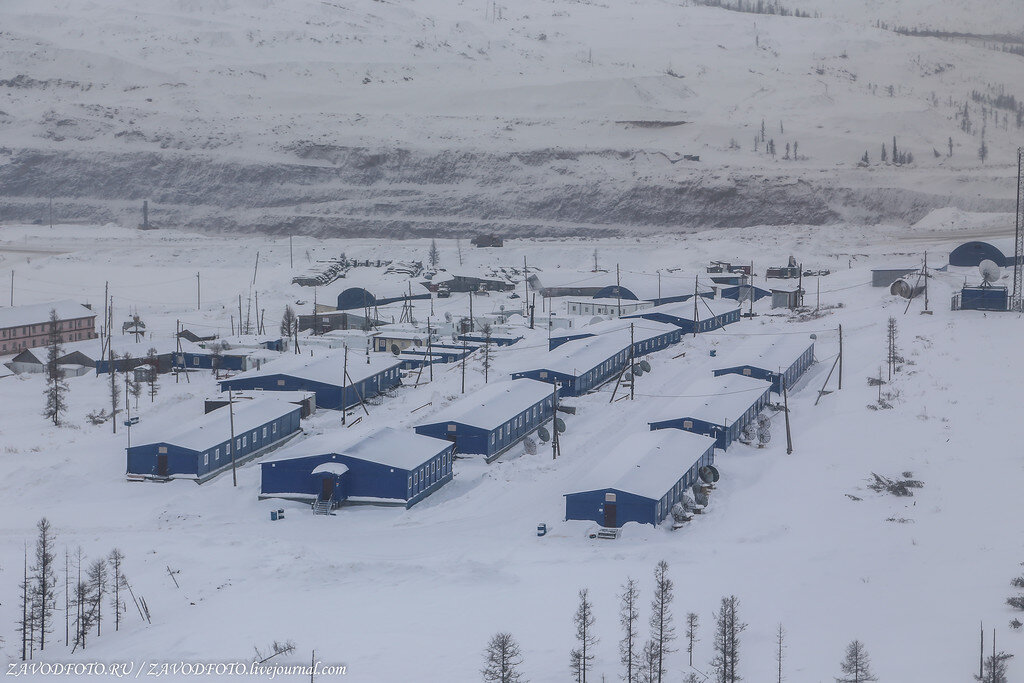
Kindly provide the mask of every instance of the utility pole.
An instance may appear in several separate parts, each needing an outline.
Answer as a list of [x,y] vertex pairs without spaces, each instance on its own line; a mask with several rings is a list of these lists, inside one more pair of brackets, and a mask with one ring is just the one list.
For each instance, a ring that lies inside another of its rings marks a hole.
[[788,407],[788,388],[786,384],[786,379],[784,374],[780,374],[780,380],[783,394],[785,421],[787,441],[787,454],[792,454],[793,450],[789,412]]
[[429,380],[433,382],[433,369],[432,346],[431,318],[428,315],[427,326],[427,352],[429,363]]
[[530,307],[530,330],[534,329],[535,325],[535,314],[536,294],[534,293]]
[[843,340],[842,327],[840,323],[839,328],[839,360],[838,369],[839,373],[838,378],[838,389],[842,390],[843,362]]
[[618,263],[616,265],[616,296],[617,304],[616,317],[621,316],[621,292],[620,271],[620,267]]
[[749,277],[750,310],[750,316],[752,319],[754,314],[753,311],[754,300],[756,297],[756,293],[754,287],[754,264],[752,259],[751,263]]
[[49,200],[49,226],[52,231],[53,225],[53,207],[52,196]]
[[798,300],[798,307],[803,307],[804,303],[804,292],[802,283],[803,273],[802,262],[799,266],[799,271],[798,290],[797,294]]
[[461,393],[465,395],[465,383],[466,361],[466,357],[468,353],[465,334],[463,334],[462,337],[463,345],[462,349],[461,376]]
[[15,272],[12,268],[11,275],[10,300],[10,304],[13,308],[14,304],[14,288]]
[[292,237],[290,234],[289,239],[289,258],[290,268],[294,268],[293,257]]
[[200,274],[201,273],[197,272],[197,311],[201,310],[201,285]]
[[524,308],[524,315],[527,311],[525,309],[528,305],[529,300],[528,279],[528,273],[527,260],[524,254],[524,271],[523,275],[524,281],[524,298],[523,302]]
[[473,293],[471,290],[469,293],[469,320],[470,332],[474,332],[475,328],[473,316]]
[[817,312],[820,308],[820,276],[816,276],[816,306],[815,311]]
[[342,400],[341,410],[342,408],[342,424],[346,425],[346,417],[347,413],[346,398],[347,387],[346,383],[348,375],[347,370],[347,366],[348,346],[344,344],[343,365]]
[[924,310],[926,313],[929,312],[928,290],[928,281],[929,277],[927,261],[927,251],[925,251],[924,258],[924,293],[925,301]]
[[634,324],[630,323],[630,336],[631,340],[630,347],[630,351],[629,366],[632,377],[630,381],[630,401],[634,400],[635,396],[635,387],[636,375],[633,371],[635,360],[634,350],[635,346],[634,335]]
[[228,390],[229,396],[229,408],[230,430],[230,435],[231,439],[230,443],[231,455],[233,486],[237,487],[236,456],[236,447],[234,426],[233,417],[233,394],[230,385]]
[[557,383],[553,382],[552,401],[552,457],[554,461],[560,454],[560,450],[557,423],[558,418],[557,415],[558,406]]
[[658,305],[660,305],[662,296],[661,281],[661,273],[659,269],[657,273],[658,281]]
[[125,374],[125,395],[126,417],[127,443],[127,448],[131,449],[131,430],[130,399],[129,381],[127,371]]
[[695,285],[693,298],[694,302],[694,323],[693,336],[696,338],[699,319],[698,296],[698,276],[695,276]]

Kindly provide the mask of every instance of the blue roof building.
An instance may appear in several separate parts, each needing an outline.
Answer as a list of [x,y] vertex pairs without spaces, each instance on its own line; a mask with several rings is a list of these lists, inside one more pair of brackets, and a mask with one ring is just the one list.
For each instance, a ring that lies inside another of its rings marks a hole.
[[537,355],[536,359],[521,370],[512,373],[512,379],[527,378],[560,385],[560,394],[564,396],[578,396],[593,390],[618,375],[629,359],[628,339],[625,345],[617,335],[602,335],[579,340],[550,351]]
[[437,491],[453,478],[452,462],[455,445],[451,443],[415,434],[410,431],[384,427],[349,445],[339,445],[336,435],[323,435],[297,444],[274,460],[261,463],[261,485],[260,498],[279,498],[319,504],[331,509],[346,505],[369,504],[411,507]]
[[380,284],[373,287],[372,292],[367,288],[357,286],[345,289],[337,296],[337,309],[341,311],[370,308],[383,306],[393,303],[405,301],[430,299],[431,295],[429,291],[421,292],[413,289],[414,293],[393,284]]
[[769,402],[770,382],[741,375],[728,374],[720,377],[701,378],[685,387],[686,395],[669,401],[655,411],[654,418],[649,423],[652,430],[674,428],[716,438],[716,447],[726,450],[740,435],[744,426],[753,421]]
[[632,337],[634,345],[634,356],[639,356],[665,348],[679,342],[681,338],[681,330],[675,325],[646,321],[620,320],[605,320],[578,328],[571,328],[552,333],[549,340],[549,350],[553,350],[568,342],[599,336],[607,337],[617,335],[622,345],[628,348],[630,341],[630,325],[633,325]]
[[1002,267],[1010,267],[1014,266],[1015,246],[1014,239],[999,239],[984,241],[968,241],[955,248],[949,255],[949,266],[966,267],[975,267],[985,260],[990,260]]
[[233,413],[235,440],[231,442],[232,417],[227,406],[213,410],[185,425],[177,425],[163,433],[155,432],[140,444],[127,449],[127,473],[129,478],[165,480],[175,478],[191,479],[202,483],[231,467],[233,458],[236,465],[263,454],[279,446],[300,429],[300,406],[272,398],[259,398],[235,403]]
[[618,444],[607,457],[592,469],[577,492],[565,494],[565,520],[589,520],[608,528],[618,528],[629,522],[657,525],[665,518],[687,489],[698,481],[700,467],[714,464],[715,439],[679,430],[662,430],[634,434]]
[[546,422],[551,420],[554,412],[554,393],[550,384],[529,379],[516,379],[490,383],[458,400],[430,417],[428,422],[415,426],[415,433],[453,442],[458,453],[482,454],[487,462],[492,462]]
[[740,320],[740,309],[737,303],[718,301],[710,301],[702,298],[697,301],[697,310],[695,315],[694,302],[664,304],[635,314],[623,316],[623,320],[638,318],[678,326],[683,334],[687,334],[711,331]]
[[733,349],[720,358],[718,366],[713,372],[715,377],[727,374],[737,374],[771,382],[771,389],[778,394],[782,394],[782,382],[784,377],[786,389],[792,389],[803,374],[814,362],[814,341],[797,336],[775,337],[755,337]]
[[349,354],[348,377],[343,376],[344,361],[342,352],[334,351],[329,355],[311,360],[301,355],[286,356],[269,363],[261,369],[247,372],[220,382],[221,391],[261,389],[267,391],[308,391],[316,393],[316,403],[318,407],[336,410],[348,408],[400,385],[401,381],[400,372],[401,362],[393,356]]

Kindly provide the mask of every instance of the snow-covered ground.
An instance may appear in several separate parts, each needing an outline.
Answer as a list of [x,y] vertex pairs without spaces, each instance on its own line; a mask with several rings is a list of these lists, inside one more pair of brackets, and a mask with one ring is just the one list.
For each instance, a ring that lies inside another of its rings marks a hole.
[[[793,254],[808,268],[833,270],[819,281],[823,316],[801,322],[760,302],[757,316],[650,356],[653,372],[638,379],[636,400],[608,404],[608,389],[574,400],[558,461],[544,448],[530,456],[520,446],[491,465],[458,459],[453,482],[412,510],[361,507],[318,518],[300,504],[257,500],[259,463],[242,466],[237,489],[226,475],[207,483],[129,483],[125,479],[124,432],[85,424],[85,413],[105,405],[106,383],[92,374],[72,379],[68,424],[53,430],[44,420],[41,376],[0,378],[0,480],[5,503],[0,528],[0,629],[6,658],[17,658],[16,612],[23,549],[42,515],[53,521],[60,549],[81,547],[89,559],[121,547],[132,588],[151,606],[152,624],[143,624],[133,609],[117,634],[108,623],[83,653],[48,645],[46,660],[244,661],[276,639],[296,642],[293,664],[317,658],[347,665],[348,679],[359,681],[477,681],[483,646],[494,631],[509,630],[522,644],[529,681],[566,681],[577,589],[588,587],[594,600],[600,644],[592,680],[617,677],[617,587],[632,575],[650,596],[654,564],[664,558],[676,583],[675,618],[696,611],[702,624],[693,664],[705,672],[712,654],[712,613],[723,595],[737,594],[744,623],[741,672],[746,681],[767,680],[774,669],[774,632],[780,621],[787,630],[787,681],[831,681],[848,641],[862,639],[882,681],[963,681],[977,669],[977,622],[999,629],[999,649],[1024,654],[1024,636],[1007,628],[1012,612],[1004,603],[1024,556],[1018,518],[1024,463],[1012,442],[1018,411],[1013,391],[1024,379],[1016,354],[1020,315],[949,311],[949,297],[973,272],[935,272],[929,290],[932,315],[869,285],[871,267],[918,265],[927,249],[931,266],[944,266],[947,251],[969,236],[1006,236],[1013,216],[945,211],[933,213],[914,227],[761,227],[700,232],[689,236],[601,240],[514,240],[502,249],[479,249],[439,240],[442,266],[457,268],[460,248],[466,267],[521,266],[523,256],[542,281],[588,275],[596,256],[612,282],[617,264],[627,287],[632,273],[698,273],[709,259],[754,260],[758,273]],[[311,313],[312,292],[288,283],[315,260],[344,252],[351,258],[426,259],[429,240],[294,240],[295,268],[288,268],[288,239],[57,225],[50,228],[7,226],[0,232],[0,269],[15,272],[15,304],[73,297],[100,306],[106,281],[114,298],[115,321],[138,311],[156,339],[169,339],[178,320],[193,330],[227,332],[241,295],[246,306],[258,251],[255,291],[273,329],[286,302]],[[789,396],[795,450],[787,457],[780,413],[774,416],[774,439],[765,450],[737,444],[717,457],[723,476],[707,513],[679,531],[628,524],[617,541],[591,541],[589,523],[563,521],[563,495],[629,431],[644,431],[646,418],[665,397],[687,395],[687,382],[710,373],[710,349],[726,350],[747,335],[816,335],[817,362]],[[354,427],[341,428],[339,414],[323,410],[304,424],[305,432],[357,436],[384,425],[407,428],[460,395],[460,366],[437,366],[433,383],[404,387]],[[202,412],[200,399],[216,390],[212,375],[201,373],[180,384],[164,375],[155,404],[143,396],[137,412],[142,422],[174,424]],[[878,391],[867,382],[883,365],[888,317],[897,318],[899,351],[908,359],[886,392],[899,392],[890,410],[872,410]],[[547,347],[541,324],[515,346],[498,350],[492,372],[497,376]],[[912,498],[895,498],[866,489],[871,472],[897,477],[906,470],[925,483]],[[844,388],[816,400],[838,350],[837,326],[843,324]],[[518,307],[522,300],[495,295],[474,299],[476,314]],[[468,313],[465,294],[434,302],[434,315]],[[467,392],[484,383],[480,359],[469,362]],[[686,672],[685,654],[675,653],[669,662],[673,682]],[[343,280],[317,291],[321,303],[345,287]],[[807,302],[815,305],[819,282],[806,278]],[[285,520],[271,523],[269,511],[285,507]],[[202,305],[195,303],[197,271],[202,279]],[[427,318],[430,302],[420,302],[415,317]],[[541,521],[552,530],[540,539],[534,531]]]
[[[0,6],[5,68],[0,76],[0,219],[50,222],[50,199],[58,222],[140,222],[141,202],[149,199],[155,224],[345,235],[417,235],[484,228],[525,235],[773,224],[914,223],[930,210],[951,204],[974,211],[1010,210],[1013,193],[1011,159],[1024,138],[1013,111],[970,99],[1002,95],[1024,100],[1022,57],[975,44],[901,35],[869,25],[875,20],[989,34],[1024,31],[1017,0],[986,3],[982,10],[963,0],[882,2],[807,0],[805,10],[821,12],[821,19],[766,16],[660,0],[614,3],[530,0],[514,4],[295,0],[284,4],[235,0],[96,1],[85,6],[64,0],[8,0]],[[915,161],[899,168],[879,158],[894,139]],[[977,158],[983,132],[989,155],[985,165]],[[961,125],[965,103],[972,126]]]

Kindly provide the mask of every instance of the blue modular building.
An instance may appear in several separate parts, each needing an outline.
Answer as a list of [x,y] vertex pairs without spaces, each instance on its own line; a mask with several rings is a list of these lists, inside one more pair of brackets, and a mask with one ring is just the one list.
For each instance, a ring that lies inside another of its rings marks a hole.
[[1007,287],[1003,286],[981,285],[983,286],[964,286],[961,291],[953,296],[951,309],[953,310],[1008,311],[1010,301]]
[[618,528],[629,522],[657,525],[669,514],[673,505],[681,500],[683,493],[698,480],[700,467],[714,464],[715,439],[679,430],[671,429],[633,434],[621,442],[588,473],[579,491],[565,494],[565,519],[593,521],[607,528]]
[[814,362],[814,342],[800,337],[781,337],[773,339],[766,337],[754,337],[720,358],[717,368],[713,372],[714,376],[729,374],[737,374],[771,382],[771,389],[778,394],[782,394],[782,383],[784,378],[786,388],[791,390],[803,374]]
[[237,371],[244,371],[248,369],[249,354],[225,351],[219,354],[215,354],[208,350],[190,351],[173,354],[173,362],[176,367],[188,369],[215,369]]
[[[522,336],[504,335],[500,335],[492,334],[490,338],[490,343],[499,346],[510,346],[524,338]],[[487,338],[483,335],[477,332],[457,335],[457,339],[461,341],[471,342],[475,344],[483,344],[487,342]]]
[[619,320],[604,320],[579,328],[562,330],[552,333],[549,340],[549,350],[553,350],[568,342],[598,336],[618,335],[622,345],[628,348],[630,341],[630,325],[633,324],[632,336],[634,347],[634,356],[639,356],[666,348],[680,341],[681,333],[679,327],[662,323]]
[[694,277],[676,274],[666,274],[664,278],[660,278],[656,275],[635,273],[630,275],[628,286],[622,285],[607,285],[597,290],[593,295],[593,299],[613,299],[652,302],[655,306],[691,300],[696,292],[700,297],[713,298],[715,294],[714,288],[702,284],[695,288]]
[[677,326],[685,334],[711,331],[740,320],[740,309],[737,303],[699,299],[695,310],[694,302],[666,304],[622,317],[623,320],[632,319],[643,319]]
[[652,430],[674,428],[708,436],[714,437],[718,448],[725,450],[739,437],[744,427],[754,420],[769,402],[771,382],[741,375],[727,374],[720,377],[706,377],[691,383],[684,388],[685,395],[670,401],[655,411],[653,418],[649,423]]
[[[127,449],[127,474],[130,479],[148,479],[163,480],[177,478],[190,479],[202,483],[231,467],[233,458],[236,466],[277,447],[300,429],[301,407],[285,401],[267,397],[235,402],[232,415],[227,406],[216,409],[184,425],[176,425],[164,433],[154,432],[140,444]],[[235,437],[232,444],[232,420]]]
[[374,355],[367,357],[356,354],[350,354],[347,366],[348,376],[344,376],[344,359],[342,351],[334,350],[328,355],[312,360],[300,355],[286,356],[269,363],[259,370],[250,371],[220,382],[221,391],[229,390],[307,391],[316,393],[316,403],[318,407],[337,410],[354,406],[401,384],[400,370],[402,363],[393,356]]
[[560,385],[560,396],[578,396],[595,389],[618,375],[630,357],[628,340],[624,343],[618,334],[597,336],[579,340],[536,356],[535,360],[519,371],[512,373],[512,379],[527,378]]
[[550,384],[529,379],[516,379],[489,383],[429,417],[429,421],[415,427],[415,433],[454,442],[457,453],[482,454],[487,462],[493,461],[546,422],[551,420],[554,413],[554,392]]
[[261,463],[261,485],[260,498],[280,498],[313,503],[331,509],[346,505],[369,504],[411,507],[437,491],[453,478],[452,463],[455,444],[419,435],[406,430],[384,427],[349,445],[339,445],[337,436],[325,435],[304,441],[281,453],[281,457]]

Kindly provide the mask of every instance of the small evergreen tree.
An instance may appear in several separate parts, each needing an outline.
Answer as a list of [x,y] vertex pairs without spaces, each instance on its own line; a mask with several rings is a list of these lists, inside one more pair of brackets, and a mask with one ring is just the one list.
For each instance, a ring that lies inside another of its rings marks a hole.
[[736,596],[722,597],[719,610],[715,614],[716,625],[713,646],[715,654],[712,662],[716,683],[735,683],[742,679],[738,672],[740,634],[746,629],[747,625],[739,620],[738,613],[739,600]]
[[159,390],[158,379],[159,362],[156,348],[151,348],[147,351],[146,362],[148,369],[146,377],[146,382],[148,386],[148,392],[153,403]]
[[636,623],[639,617],[638,612],[639,589],[636,579],[628,578],[626,582],[622,587],[623,592],[620,596],[620,624],[623,634],[619,644],[620,661],[625,669],[625,674],[622,679],[629,683],[634,683],[639,662],[637,655],[637,638]]
[[39,651],[45,650],[46,637],[52,630],[52,615],[55,608],[57,579],[54,563],[54,536],[50,522],[44,517],[37,524],[38,535],[36,539],[35,562],[31,569],[32,573],[32,596],[35,607],[34,622],[38,631]]
[[699,616],[695,613],[691,612],[686,615],[686,630],[685,634],[688,641],[687,650],[689,661],[689,666],[693,666],[693,655],[695,642],[698,640],[697,635],[697,630],[699,626]]
[[65,378],[65,372],[58,362],[63,353],[60,329],[60,320],[55,309],[51,309],[48,323],[46,371],[47,382],[45,391],[46,399],[45,417],[53,421],[54,426],[59,426],[62,415],[67,411],[67,401],[66,396],[69,388]]
[[488,683],[524,683],[521,674],[518,669],[522,662],[520,647],[511,634],[502,632],[491,637],[485,651],[485,665],[481,672],[484,681]]
[[439,263],[439,251],[435,240],[432,239],[428,255],[428,262],[432,268],[436,268]]
[[973,678],[981,683],[1008,683],[1008,661],[1013,655],[1000,651],[985,658],[983,662],[983,670],[981,676],[975,675]]
[[107,557],[111,574],[111,605],[114,609],[115,625],[115,631],[119,630],[121,615],[126,611],[126,606],[120,596],[120,592],[126,581],[122,570],[124,558],[123,554],[118,548],[114,548]]
[[869,657],[863,644],[857,639],[848,644],[845,657],[840,666],[842,676],[835,679],[837,683],[867,683],[878,680],[871,671]]
[[656,647],[657,657],[656,683],[661,683],[666,672],[665,661],[666,656],[675,651],[669,647],[676,637],[671,610],[671,603],[674,597],[674,584],[667,575],[668,565],[666,561],[662,560],[655,567],[655,593],[652,601],[650,622],[651,638]]
[[576,638],[580,646],[571,652],[570,659],[570,664],[576,666],[579,673],[580,683],[586,683],[587,672],[592,668],[595,656],[594,652],[598,639],[593,630],[596,619],[593,613],[593,606],[589,599],[589,593],[587,589],[581,589],[578,594],[579,600],[578,607],[573,618],[576,629]]
[[885,142],[884,144],[883,142],[882,146],[880,158],[883,163],[888,161],[888,159]]
[[108,576],[106,559],[100,558],[90,564],[87,574],[87,578],[89,589],[90,610],[95,616],[95,623],[97,627],[97,636],[101,635],[102,611],[103,599],[107,592]]
[[285,310],[280,323],[280,332],[282,337],[286,340],[292,336],[293,332],[293,328],[297,321],[296,314],[290,305],[286,305]]

